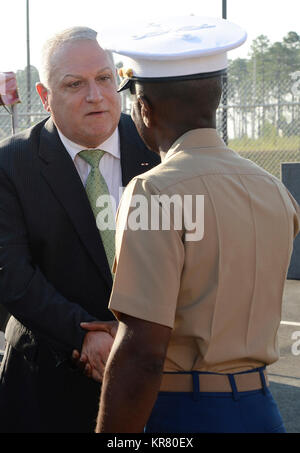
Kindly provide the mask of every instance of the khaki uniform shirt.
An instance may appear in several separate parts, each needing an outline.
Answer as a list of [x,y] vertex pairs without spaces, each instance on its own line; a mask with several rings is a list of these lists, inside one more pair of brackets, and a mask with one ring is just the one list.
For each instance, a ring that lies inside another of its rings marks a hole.
[[[293,238],[298,233],[300,215],[299,206],[280,181],[255,164],[227,148],[214,129],[199,129],[189,131],[175,142],[160,165],[132,180],[124,193],[118,213],[116,241],[115,279],[109,306],[118,318],[119,312],[173,328],[165,362],[164,371],[198,370],[225,373],[243,371],[274,362],[279,358],[277,331],[280,323],[283,290],[293,245]],[[170,225],[158,226],[154,218],[158,208],[161,218],[168,209],[160,197],[164,195],[166,199],[174,195],[194,197],[192,205],[199,230],[193,237],[187,229],[184,220],[180,228],[180,215],[172,204]],[[204,212],[201,211],[201,197],[199,202],[197,219],[196,195],[204,195]],[[204,216],[204,236],[200,237]]]

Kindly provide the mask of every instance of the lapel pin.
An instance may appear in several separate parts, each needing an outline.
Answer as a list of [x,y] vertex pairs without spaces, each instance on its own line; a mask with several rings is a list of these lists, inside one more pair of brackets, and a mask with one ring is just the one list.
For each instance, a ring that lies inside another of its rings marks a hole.
[[147,166],[150,164],[147,162],[143,162],[142,161],[141,166]]

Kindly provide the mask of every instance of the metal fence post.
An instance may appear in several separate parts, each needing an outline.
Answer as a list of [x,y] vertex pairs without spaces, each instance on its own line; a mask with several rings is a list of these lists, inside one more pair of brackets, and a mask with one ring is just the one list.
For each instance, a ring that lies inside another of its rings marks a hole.
[[[223,139],[226,145],[228,145],[228,122],[227,101],[227,96],[228,84],[227,69],[226,72],[223,76],[222,79],[223,90],[222,103],[222,131]],[[222,0],[222,17],[223,19],[227,19],[227,0]]]
[[13,104],[11,108],[12,112],[12,134],[14,135],[18,126],[18,119],[17,108],[17,104]]
[[30,35],[29,14],[29,0],[26,0],[26,20],[27,42],[27,73],[26,71],[27,77],[27,101],[28,123],[28,127],[32,126],[31,125],[31,109],[32,111],[31,104],[31,76],[30,55]]

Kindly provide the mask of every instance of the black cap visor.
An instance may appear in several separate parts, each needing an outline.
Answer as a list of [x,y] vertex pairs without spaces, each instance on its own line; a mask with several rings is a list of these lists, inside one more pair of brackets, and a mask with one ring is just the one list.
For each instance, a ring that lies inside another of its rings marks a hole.
[[215,77],[222,75],[226,73],[226,68],[221,70],[207,73],[194,74],[181,76],[161,77],[154,78],[138,77],[126,78],[121,82],[117,91],[120,92],[126,89],[129,89],[134,82],[139,81],[137,82],[159,83],[177,81],[203,79]]

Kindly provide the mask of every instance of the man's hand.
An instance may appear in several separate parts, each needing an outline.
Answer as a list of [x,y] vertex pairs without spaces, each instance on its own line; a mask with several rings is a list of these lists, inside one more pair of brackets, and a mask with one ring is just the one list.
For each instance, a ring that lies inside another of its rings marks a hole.
[[107,322],[99,321],[94,321],[92,322],[84,322],[80,323],[80,326],[84,329],[90,331],[103,331],[108,333],[113,337],[115,337],[117,332],[118,326],[118,322],[116,321],[105,321]]
[[73,363],[88,377],[92,378],[98,382],[102,381],[104,369],[113,341],[117,331],[118,325],[116,321],[103,322],[98,321],[80,324],[82,328],[89,331],[86,335],[83,344],[81,352],[74,350],[72,356]]
[[91,377],[98,382],[102,382],[105,365],[111,349],[114,339],[109,333],[101,331],[91,331],[86,334],[82,347],[81,356],[86,356],[88,360],[88,363],[91,368],[90,371],[88,367],[88,372]]

